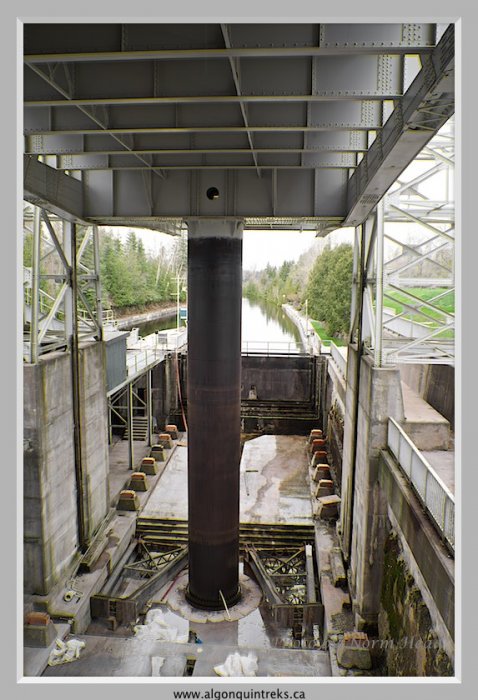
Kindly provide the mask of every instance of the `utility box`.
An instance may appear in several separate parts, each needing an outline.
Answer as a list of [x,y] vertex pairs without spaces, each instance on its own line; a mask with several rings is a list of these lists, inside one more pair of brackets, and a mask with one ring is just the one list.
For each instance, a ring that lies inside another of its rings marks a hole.
[[104,340],[106,351],[106,363],[107,391],[111,391],[116,387],[122,384],[127,378],[127,365],[126,356],[127,348],[126,343],[129,333],[118,331],[112,331],[104,333]]

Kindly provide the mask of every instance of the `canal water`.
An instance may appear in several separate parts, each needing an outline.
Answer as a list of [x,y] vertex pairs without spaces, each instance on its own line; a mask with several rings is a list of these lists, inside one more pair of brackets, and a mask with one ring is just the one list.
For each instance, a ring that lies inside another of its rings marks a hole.
[[[254,350],[258,343],[263,344],[268,343],[272,346],[286,350],[288,345],[292,347],[300,342],[300,335],[295,325],[285,314],[280,306],[264,301],[252,301],[243,297],[242,304],[242,339],[243,347],[248,345],[250,350]],[[139,325],[140,335],[145,336],[157,331],[170,329],[176,327],[176,314],[169,317]]]

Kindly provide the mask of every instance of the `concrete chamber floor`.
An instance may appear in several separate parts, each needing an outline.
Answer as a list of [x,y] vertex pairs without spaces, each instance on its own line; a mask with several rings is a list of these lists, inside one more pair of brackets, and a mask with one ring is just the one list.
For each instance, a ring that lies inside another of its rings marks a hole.
[[[165,660],[158,675],[162,677],[180,677],[188,675],[195,677],[217,677],[214,667],[225,662],[228,655],[238,650],[237,646],[225,644],[217,645],[188,643],[184,644],[158,642],[153,640],[140,640],[133,638],[108,638],[84,635],[77,637],[86,643],[79,660],[61,666],[49,667],[43,677],[109,677],[113,676],[142,677],[153,675],[153,659],[159,657]],[[329,656],[325,651],[274,649],[252,649],[238,649],[246,656],[251,650],[257,658],[258,668],[255,676],[264,677],[325,677],[331,675]]]
[[[198,677],[218,677],[213,668],[224,662],[229,654],[238,651],[241,655],[254,654],[257,658],[258,668],[256,675],[260,677],[326,677],[332,675],[328,653],[320,649],[317,627],[300,642],[293,639],[290,629],[278,627],[264,603],[240,620],[202,623],[186,620],[167,606],[170,583],[152,595],[151,606],[163,610],[165,621],[190,639],[197,637],[201,643],[177,643],[137,638],[134,634],[132,625],[120,627],[112,633],[101,621],[93,621],[86,634],[74,636],[86,643],[80,658],[72,663],[46,668],[43,675],[47,677],[153,676],[157,656],[165,659],[158,674],[162,677],[181,677],[187,675]],[[241,522],[258,523],[312,523],[312,516],[305,437],[301,436],[271,436],[258,437],[245,443],[241,464]],[[187,519],[187,449],[185,435],[176,445],[141,512],[144,517]]]
[[[240,521],[248,523],[312,523],[312,513],[309,488],[307,478],[308,464],[304,436],[266,435],[245,442],[241,463],[240,502]],[[178,445],[170,459],[158,483],[143,510],[142,515],[149,517],[188,519],[187,490],[187,447]]]

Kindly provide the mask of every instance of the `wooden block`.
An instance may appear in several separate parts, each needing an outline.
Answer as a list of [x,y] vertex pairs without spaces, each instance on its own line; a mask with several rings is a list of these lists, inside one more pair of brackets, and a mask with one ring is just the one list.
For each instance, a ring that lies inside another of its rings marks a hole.
[[171,435],[170,435],[166,433],[161,433],[158,438],[158,442],[163,448],[167,449],[171,449],[172,445]]
[[323,479],[330,480],[331,476],[329,465],[320,463],[315,469],[313,477],[313,480],[318,483]]
[[322,438],[322,430],[318,429],[312,429],[310,432],[307,442],[310,444],[311,443],[313,439],[317,439]]
[[118,502],[117,506],[117,510],[122,510],[135,511],[139,510],[140,505],[137,495],[134,490],[122,490],[120,493]]
[[311,462],[311,466],[314,467],[321,463],[326,464],[328,464],[327,454],[326,452],[321,450],[322,451],[315,452],[312,456]]
[[318,503],[317,516],[321,519],[332,520],[336,520],[338,516],[338,509],[341,499],[336,495],[331,495],[318,498]]
[[326,444],[325,440],[321,438],[317,438],[312,440],[312,451],[315,452],[317,451]]
[[318,486],[316,490],[316,499],[324,496],[329,496],[334,494],[334,484],[332,480],[328,479],[319,479]]
[[49,613],[33,611],[28,613],[25,617],[25,625],[33,625],[45,627],[50,623],[51,619]]
[[168,424],[165,428],[165,432],[169,434],[173,440],[177,440],[178,438],[178,430],[176,425],[172,424]]
[[131,476],[130,483],[130,489],[137,491],[147,491],[149,487],[148,481],[144,472],[133,472]]
[[146,474],[152,476],[156,475],[157,471],[156,460],[152,457],[142,459],[141,467],[141,471]]
[[151,449],[150,455],[153,458],[158,462],[162,462],[165,461],[164,450],[163,446],[161,445],[154,445]]

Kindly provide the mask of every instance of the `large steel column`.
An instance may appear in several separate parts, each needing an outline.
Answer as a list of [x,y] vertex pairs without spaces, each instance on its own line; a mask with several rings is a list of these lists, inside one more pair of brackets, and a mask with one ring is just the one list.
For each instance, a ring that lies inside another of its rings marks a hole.
[[240,439],[241,334],[242,258],[242,221],[201,220],[189,223],[188,256],[188,484],[189,522],[189,583],[187,598],[196,608],[219,609],[233,605],[240,599],[239,576],[239,485]]

